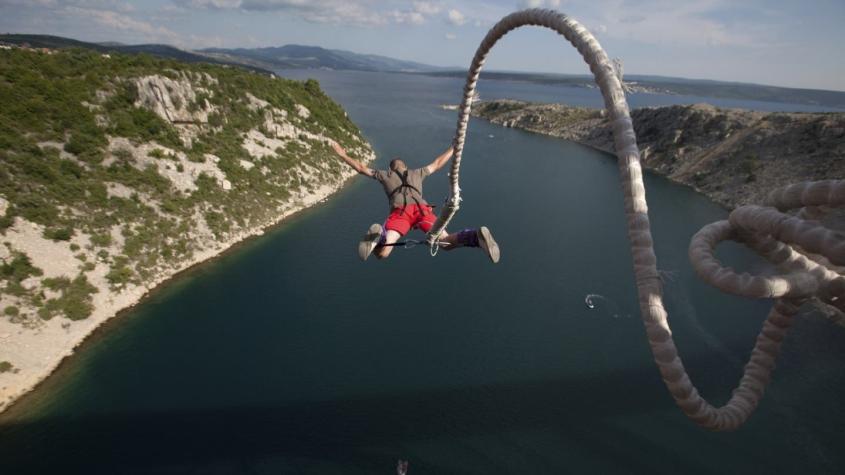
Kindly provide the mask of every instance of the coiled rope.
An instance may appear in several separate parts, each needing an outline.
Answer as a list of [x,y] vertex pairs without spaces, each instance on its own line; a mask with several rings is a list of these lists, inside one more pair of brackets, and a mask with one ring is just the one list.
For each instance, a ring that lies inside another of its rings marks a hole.
[[[532,25],[549,28],[564,36],[580,53],[589,66],[601,91],[612,127],[623,190],[628,232],[641,314],[655,362],[670,393],[684,413],[697,424],[712,430],[733,430],[741,426],[756,408],[768,382],[782,341],[794,315],[804,301],[814,298],[845,311],[845,279],[840,266],[845,266],[845,236],[807,219],[830,207],[845,207],[845,181],[827,181],[794,185],[772,192],[767,203],[768,207],[744,206],[732,212],[729,219],[708,225],[693,237],[689,250],[691,261],[700,277],[723,291],[747,297],[774,299],[774,305],[763,326],[739,384],[726,405],[716,408],[703,399],[691,382],[677,353],[667,318],[652,240],[638,147],[620,77],[606,54],[592,34],[574,19],[554,10],[530,9],[507,15],[489,31],[477,50],[469,69],[453,142],[455,152],[450,173],[450,195],[428,237],[429,244],[436,248],[438,238],[460,207],[460,168],[472,100],[482,67],[490,50],[501,37],[518,27]],[[784,273],[772,276],[753,276],[723,267],[714,255],[715,246],[726,239],[742,242],[777,266]],[[796,215],[785,214],[796,209],[803,210]]]

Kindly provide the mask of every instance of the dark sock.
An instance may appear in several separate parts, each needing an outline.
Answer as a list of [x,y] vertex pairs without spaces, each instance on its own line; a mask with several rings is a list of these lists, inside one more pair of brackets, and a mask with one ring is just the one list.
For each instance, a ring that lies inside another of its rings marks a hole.
[[376,247],[381,247],[385,244],[386,240],[386,230],[382,227],[382,231],[378,241],[376,245]]
[[457,238],[458,244],[467,247],[479,247],[478,234],[475,229],[468,228],[462,230],[458,232],[458,236]]

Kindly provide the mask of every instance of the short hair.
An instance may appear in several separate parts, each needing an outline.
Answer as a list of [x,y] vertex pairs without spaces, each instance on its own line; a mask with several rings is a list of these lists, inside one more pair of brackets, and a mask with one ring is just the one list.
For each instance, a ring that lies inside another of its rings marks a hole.
[[390,161],[389,166],[389,168],[395,171],[400,171],[398,170],[403,169],[407,168],[406,164],[401,159],[397,157]]

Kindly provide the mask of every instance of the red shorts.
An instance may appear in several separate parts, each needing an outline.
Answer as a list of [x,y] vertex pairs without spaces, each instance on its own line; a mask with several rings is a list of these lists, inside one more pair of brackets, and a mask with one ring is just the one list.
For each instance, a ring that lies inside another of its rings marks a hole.
[[385,229],[395,231],[404,236],[411,228],[418,228],[427,234],[436,221],[436,217],[432,211],[432,207],[428,205],[422,205],[413,204],[400,208],[394,208],[385,223]]

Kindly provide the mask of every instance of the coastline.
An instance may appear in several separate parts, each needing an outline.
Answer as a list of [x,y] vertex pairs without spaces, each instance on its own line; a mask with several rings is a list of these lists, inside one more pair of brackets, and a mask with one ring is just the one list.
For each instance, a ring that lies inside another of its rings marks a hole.
[[[258,225],[235,232],[212,247],[200,250],[173,269],[156,275],[146,284],[128,286],[117,294],[99,295],[93,313],[86,319],[67,326],[57,318],[45,322],[43,326],[36,329],[29,329],[18,326],[15,336],[8,332],[12,324],[0,328],[0,353],[22,350],[35,357],[25,368],[18,368],[19,372],[0,373],[0,416],[5,416],[12,407],[17,407],[26,395],[36,390],[106,323],[111,322],[143,303],[155,293],[201,265],[213,263],[214,259],[233,251],[251,239],[264,235],[269,230],[284,223],[287,219],[324,201],[344,188],[357,173],[345,168],[336,184],[325,184],[310,191],[294,194],[275,217]],[[376,157],[372,153],[365,162],[369,163]]]
[[[728,200],[722,199],[718,196],[709,193],[705,190],[698,187],[694,184],[684,181],[653,168],[647,167],[643,167],[643,172],[666,179],[674,184],[688,188],[704,196],[711,201],[728,211],[732,210],[737,206]],[[589,142],[551,134],[529,128],[511,127],[509,128],[515,128],[523,132],[570,141],[577,144],[606,155],[617,164],[618,158],[614,150]],[[504,126],[503,125],[492,122],[490,122],[500,126]]]
[[[769,113],[739,109],[721,109],[705,104],[632,109],[631,115],[637,137],[643,171],[691,189],[729,212],[743,205],[758,205],[765,202],[771,191],[797,182],[825,180],[845,176],[845,113]],[[602,153],[617,162],[612,129],[603,111],[557,104],[543,104],[503,99],[482,103],[471,111],[472,116],[502,127],[569,141]],[[812,306],[834,324],[845,327],[845,315],[838,309],[815,299]],[[845,214],[832,212],[821,218],[823,224],[832,230],[845,231]],[[449,104],[440,107],[448,110]]]
[[[631,117],[637,137],[643,167],[678,184],[686,185],[729,210],[742,205],[764,203],[770,191],[796,182],[825,180],[845,174],[845,113],[778,113],[731,109],[722,109],[706,104],[632,108]],[[548,104],[503,99],[481,103],[472,110],[472,116],[500,126],[568,140],[615,156],[612,128],[601,110],[557,104]]]

